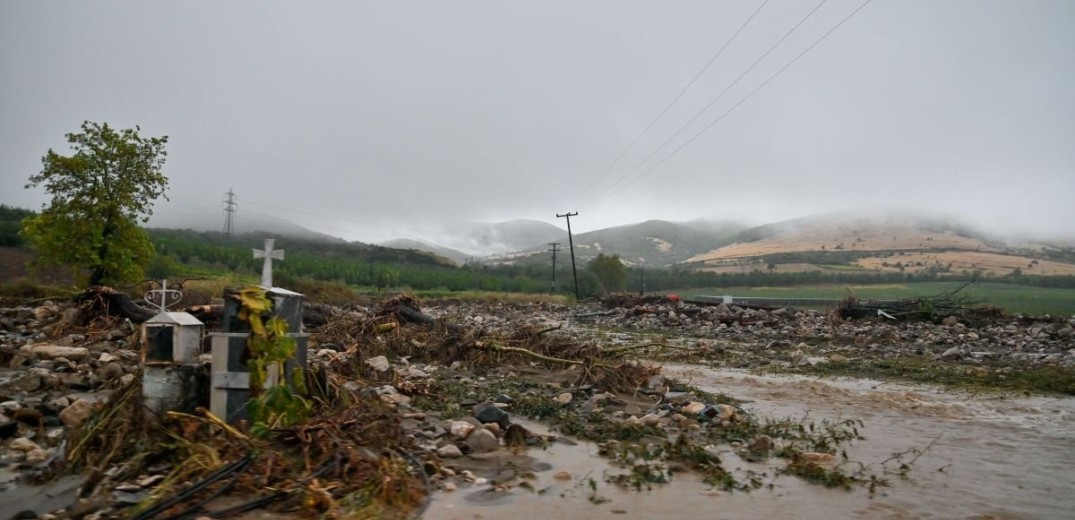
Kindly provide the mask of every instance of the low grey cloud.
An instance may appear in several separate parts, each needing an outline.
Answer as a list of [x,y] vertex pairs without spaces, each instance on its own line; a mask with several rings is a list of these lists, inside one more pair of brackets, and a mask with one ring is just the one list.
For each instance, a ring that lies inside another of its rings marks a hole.
[[[815,2],[772,0],[653,127],[613,166],[614,162],[763,1],[720,2],[608,1],[575,2],[92,2],[0,2],[0,203],[36,208],[48,200],[42,191],[22,189],[47,149],[66,150],[63,136],[88,119],[169,137],[170,200],[157,210],[167,219],[222,219],[221,200],[229,188],[238,194],[240,219],[273,214],[343,238],[377,241],[403,236],[428,238],[448,222],[526,218],[562,224],[554,214],[578,210],[577,231],[651,219],[733,218],[761,223],[821,212],[886,207],[949,213],[1000,231],[1062,233],[1075,215],[1070,199],[1075,186],[1075,32],[1075,3],[1067,1],[873,1],[837,28],[863,0],[829,0],[665,148],[660,146],[814,8]],[[784,67],[817,40],[818,44],[783,71]]]

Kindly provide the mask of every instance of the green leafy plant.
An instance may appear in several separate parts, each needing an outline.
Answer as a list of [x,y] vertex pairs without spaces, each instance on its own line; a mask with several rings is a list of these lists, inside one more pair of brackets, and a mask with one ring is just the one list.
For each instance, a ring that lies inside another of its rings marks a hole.
[[[238,318],[250,324],[251,332],[248,341],[251,400],[247,403],[247,409],[252,421],[252,431],[256,434],[262,434],[273,428],[287,427],[305,420],[311,409],[311,403],[300,394],[306,393],[305,374],[301,367],[295,367],[290,374],[290,381],[287,380],[286,362],[294,356],[297,347],[295,340],[287,335],[287,323],[279,317],[264,318],[271,310],[272,304],[261,287],[251,286],[242,289],[238,294],[242,305]],[[270,371],[274,371],[280,379],[273,384],[269,385]]]

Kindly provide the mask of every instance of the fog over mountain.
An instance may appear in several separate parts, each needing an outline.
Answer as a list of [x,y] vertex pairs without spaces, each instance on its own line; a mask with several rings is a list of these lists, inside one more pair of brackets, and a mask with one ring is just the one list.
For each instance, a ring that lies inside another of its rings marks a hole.
[[1068,0],[827,1],[761,0],[658,2],[627,0],[488,2],[139,2],[0,2],[0,203],[36,209],[49,200],[42,189],[22,189],[48,149],[68,153],[64,135],[89,119],[122,128],[140,125],[144,136],[168,135],[169,199],[156,207],[163,214],[222,217],[221,202],[229,188],[237,193],[239,220],[265,214],[349,240],[423,239],[473,252],[493,250],[505,237],[465,244],[472,234],[453,223],[535,220],[564,229],[556,214],[578,211],[572,227],[579,233],[656,219],[677,222],[707,218],[759,224],[840,210],[897,207],[914,212],[947,212],[985,229],[1018,235],[1068,236],[1075,217],[1075,95],[1075,3]]

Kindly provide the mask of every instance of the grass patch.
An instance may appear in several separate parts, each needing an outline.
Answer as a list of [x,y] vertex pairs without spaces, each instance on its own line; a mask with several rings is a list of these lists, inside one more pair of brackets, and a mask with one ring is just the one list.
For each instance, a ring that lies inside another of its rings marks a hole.
[[418,290],[413,293],[424,299],[476,301],[494,303],[543,303],[566,304],[573,300],[567,296],[555,294],[501,292],[469,290],[465,291],[453,291],[445,289],[435,289],[431,290]]
[[[696,289],[681,291],[681,296],[714,295],[731,295],[745,297],[810,298],[842,299],[850,294],[861,299],[898,299],[931,296],[959,288],[964,282],[922,282],[903,284],[852,285],[817,285],[782,287],[743,287]],[[1056,316],[1066,316],[1075,315],[1075,289],[1065,288],[1047,288],[1005,283],[979,282],[964,289],[960,294],[973,298],[986,300],[987,304],[1000,307],[1011,313],[1034,315],[1050,314]]]

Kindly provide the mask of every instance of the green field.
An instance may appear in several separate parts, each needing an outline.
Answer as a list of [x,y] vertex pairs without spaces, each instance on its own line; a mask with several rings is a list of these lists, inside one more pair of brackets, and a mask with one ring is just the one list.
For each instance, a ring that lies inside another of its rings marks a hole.
[[[959,282],[924,282],[920,283],[872,285],[833,285],[774,287],[740,287],[684,290],[678,293],[683,296],[709,295],[714,296],[723,295],[784,298],[825,298],[840,299],[850,295],[864,299],[896,299],[929,296],[957,289],[963,284]],[[960,294],[979,299],[984,299],[986,305],[994,305],[1005,309],[1012,313],[1035,315],[1049,314],[1055,316],[1075,316],[1075,289],[1042,288],[1022,285],[985,282],[973,284],[964,289]]]

